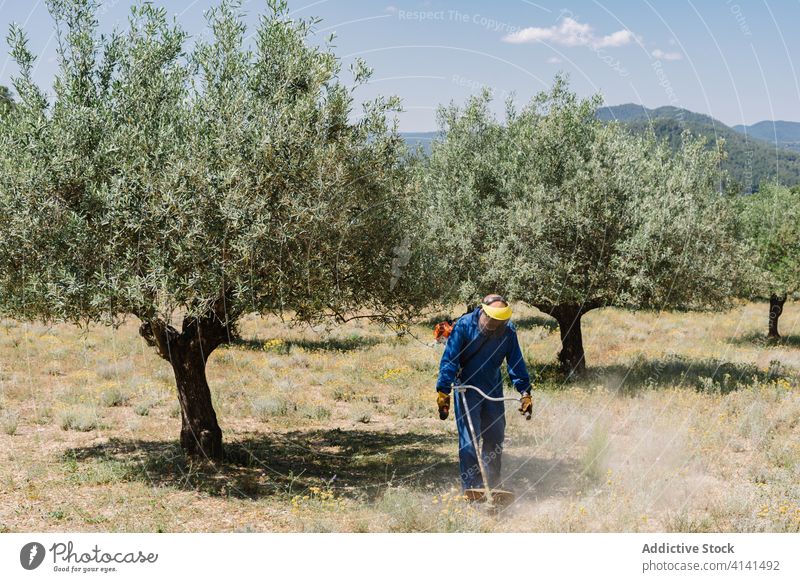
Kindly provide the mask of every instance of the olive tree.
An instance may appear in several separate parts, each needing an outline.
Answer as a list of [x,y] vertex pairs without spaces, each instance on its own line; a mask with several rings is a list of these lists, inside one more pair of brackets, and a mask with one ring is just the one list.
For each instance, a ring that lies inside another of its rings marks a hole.
[[34,60],[23,31],[13,26],[8,39],[20,73],[14,81],[19,104],[0,124],[0,305],[4,314],[22,319],[119,326],[130,315],[140,320],[139,334],[173,368],[182,412],[181,445],[186,452],[218,459],[223,455],[222,438],[204,368],[213,349],[236,338],[236,322],[244,313],[279,314],[298,322],[345,321],[352,317],[374,317],[385,323],[402,322],[416,310],[410,277],[397,277],[397,255],[408,227],[398,212],[403,193],[402,139],[388,117],[399,108],[396,98],[371,100],[357,116],[352,92],[369,78],[370,70],[360,61],[352,67],[349,85],[329,42],[317,47],[309,38],[317,21],[290,19],[285,1],[270,2],[249,43],[239,1],[227,0],[207,12],[208,32],[191,44],[186,32],[161,9],[147,2],[133,6],[126,30],[99,36],[95,0],[48,0],[57,29],[59,67],[51,99],[31,80]]
[[789,188],[776,183],[761,183],[758,192],[740,198],[740,207],[743,218],[745,235],[751,238],[755,245],[757,262],[765,271],[765,275],[759,281],[754,291],[753,298],[769,299],[768,338],[780,338],[778,322],[787,298],[800,295],[800,188]]
[[7,87],[0,85],[0,116],[4,115],[10,111],[14,104],[14,100],[10,91]]
[[564,76],[557,76],[551,90],[540,92],[519,112],[509,99],[502,123],[490,112],[491,94],[487,91],[470,99],[464,108],[453,105],[439,108],[440,139],[433,143],[430,157],[416,172],[418,194],[425,202],[420,220],[426,221],[418,245],[420,249],[440,248],[440,293],[464,301],[474,300],[487,290],[503,290],[511,300],[523,301],[556,318],[563,344],[557,358],[566,374],[579,373],[586,369],[580,318],[590,310],[610,306],[638,309],[721,309],[730,303],[750,272],[745,245],[740,242],[730,199],[719,193],[719,162],[723,153],[686,134],[676,154],[650,132],[641,136],[632,135],[615,123],[603,123],[595,117],[602,98],[577,99]]

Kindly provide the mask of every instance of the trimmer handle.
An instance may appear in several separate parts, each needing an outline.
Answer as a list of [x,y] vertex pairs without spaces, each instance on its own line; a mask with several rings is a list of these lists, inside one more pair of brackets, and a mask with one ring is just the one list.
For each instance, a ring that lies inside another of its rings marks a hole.
[[511,401],[518,402],[522,399],[518,397],[492,397],[488,395],[479,388],[475,386],[469,385],[454,385],[453,388],[454,392],[458,393],[461,392],[466,392],[466,389],[471,389],[477,392],[484,398],[487,400],[496,402],[505,401]]

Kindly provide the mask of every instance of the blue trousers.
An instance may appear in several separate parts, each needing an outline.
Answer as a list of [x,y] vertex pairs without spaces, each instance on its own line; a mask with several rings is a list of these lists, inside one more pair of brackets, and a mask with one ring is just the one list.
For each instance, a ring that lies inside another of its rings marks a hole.
[[[487,473],[487,479],[490,489],[499,486],[505,424],[504,403],[486,400],[472,389],[465,392],[469,413]],[[454,393],[454,408],[459,438],[459,462],[462,489],[483,488],[477,454],[470,435],[466,413],[462,400],[462,394]]]

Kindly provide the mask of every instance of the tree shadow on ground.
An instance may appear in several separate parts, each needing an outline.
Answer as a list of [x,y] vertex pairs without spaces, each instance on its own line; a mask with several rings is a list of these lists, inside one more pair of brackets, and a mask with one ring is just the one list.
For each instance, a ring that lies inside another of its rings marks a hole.
[[78,482],[87,482],[86,476],[98,473],[98,463],[106,466],[103,475],[112,474],[115,481],[140,481],[152,486],[200,491],[216,496],[228,496],[254,499],[271,495],[293,495],[302,493],[312,487],[329,487],[338,495],[373,499],[389,486],[421,487],[455,482],[459,473],[456,454],[438,452],[443,444],[457,446],[454,435],[384,432],[366,430],[316,429],[278,433],[238,435],[225,444],[225,460],[220,464],[185,457],[178,443],[174,441],[111,440],[104,444],[68,449],[61,459],[68,463]]
[[739,336],[733,337],[728,339],[728,343],[736,345],[749,345],[761,347],[779,347],[800,348],[800,335],[791,334],[783,336],[779,338],[769,338],[766,334],[759,332],[754,332]]
[[620,394],[634,396],[645,390],[672,387],[693,389],[699,392],[726,394],[736,390],[779,379],[785,379],[796,385],[800,380],[796,375],[777,362],[766,370],[758,368],[755,364],[725,361],[716,359],[691,359],[679,354],[660,358],[638,358],[629,364],[619,364],[588,366],[583,375],[568,381],[556,363],[538,363],[528,364],[533,383],[557,389],[565,386],[592,387],[600,384]]
[[[364,349],[377,345],[382,340],[372,337],[351,336],[343,338],[309,339],[283,339],[274,346],[270,346],[268,350],[275,353],[289,353],[292,347],[298,347],[308,351],[333,351],[346,352]],[[232,341],[231,345],[235,347],[257,351],[264,351],[267,341],[254,338],[244,339],[240,338]]]
[[[226,459],[221,463],[194,460],[185,456],[177,442],[111,439],[108,443],[68,449],[61,457],[74,483],[91,483],[98,474],[104,482],[141,482],[153,487],[202,492],[213,496],[255,499],[271,496],[305,495],[314,487],[333,492],[338,497],[348,497],[370,502],[380,497],[388,487],[404,487],[425,491],[458,485],[457,439],[451,434],[438,435],[357,430],[314,430],[242,435],[226,444]],[[502,487],[517,489],[520,495],[530,499],[561,495],[576,488],[577,468],[572,461],[524,456],[506,452],[503,457],[504,471],[508,476]],[[440,452],[442,445],[449,446],[448,452]]]

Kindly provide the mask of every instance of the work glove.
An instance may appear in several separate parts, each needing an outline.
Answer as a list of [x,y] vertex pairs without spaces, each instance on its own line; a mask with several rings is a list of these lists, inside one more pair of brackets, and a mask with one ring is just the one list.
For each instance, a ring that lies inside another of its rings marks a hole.
[[530,420],[532,412],[532,398],[530,393],[526,393],[522,395],[519,411],[522,415],[526,417],[526,420]]
[[437,391],[437,404],[439,412],[439,416],[442,421],[448,418],[450,406],[450,395],[440,391]]

